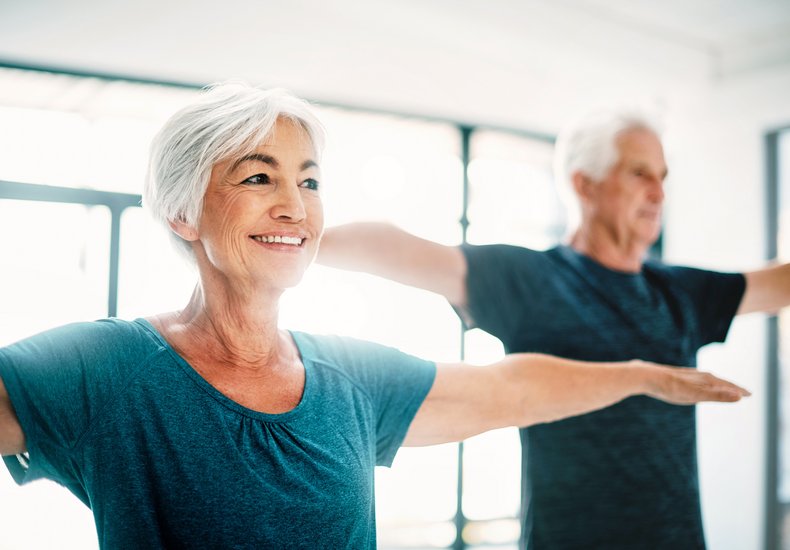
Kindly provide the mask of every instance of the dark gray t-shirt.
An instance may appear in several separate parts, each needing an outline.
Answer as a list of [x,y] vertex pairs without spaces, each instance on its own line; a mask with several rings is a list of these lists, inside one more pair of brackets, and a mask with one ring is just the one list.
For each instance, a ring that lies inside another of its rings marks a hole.
[[284,548],[375,548],[374,465],[390,465],[416,412],[432,385],[436,366],[387,347],[346,338],[292,333],[304,363],[306,380],[302,401],[292,410],[282,414],[266,414],[247,409],[224,396],[192,369],[145,320],[125,321],[112,319],[64,326],[0,349],[0,373],[26,436],[29,458],[4,457],[19,484],[45,476],[67,487],[94,511],[100,546],[110,549],[195,548],[237,549]]
[[[743,276],[647,262],[639,274],[613,271],[563,245],[543,252],[508,245],[464,246],[468,266],[468,315],[474,325],[500,338],[508,352],[540,352],[574,359],[597,361],[644,360],[682,366],[696,367],[696,351],[703,345],[724,340],[745,288]],[[536,550],[665,548],[700,549],[705,547],[701,518],[696,456],[695,407],[670,405],[647,397],[633,397],[606,409],[558,422],[535,426],[521,431],[525,487],[523,543]]]

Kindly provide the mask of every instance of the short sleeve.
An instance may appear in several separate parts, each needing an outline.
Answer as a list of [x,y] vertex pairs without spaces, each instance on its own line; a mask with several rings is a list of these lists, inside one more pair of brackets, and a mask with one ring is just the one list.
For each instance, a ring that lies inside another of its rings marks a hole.
[[533,304],[540,295],[540,286],[533,277],[539,275],[539,268],[531,266],[538,258],[538,253],[532,250],[508,245],[489,245],[477,246],[468,244],[461,247],[467,261],[467,276],[466,281],[467,303],[464,309],[456,308],[460,316],[470,328],[479,328],[505,341],[510,341],[512,328],[517,325],[513,321],[524,315],[526,304]]
[[409,426],[432,386],[435,376],[436,368],[434,363],[412,356],[390,347],[363,341],[352,341],[354,359],[360,379],[364,381],[367,392],[371,399],[376,420],[376,465],[390,466],[408,431]]
[[74,484],[78,476],[78,465],[73,461],[72,451],[86,431],[91,421],[107,403],[107,394],[118,381],[117,366],[112,358],[123,352],[123,346],[118,343],[117,331],[112,322],[101,322],[72,324],[45,332],[0,349],[0,373],[25,436],[29,460],[24,456],[6,458],[6,464],[17,482],[22,483],[45,477],[65,485]]
[[432,386],[436,371],[435,363],[412,356],[394,348],[370,342],[345,337],[327,336],[310,336],[299,333],[300,347],[304,347],[306,335],[310,341],[311,352],[325,361],[332,363],[354,380],[370,401],[375,424],[376,465],[390,466],[408,431],[409,426]]
[[390,466],[405,437],[412,420],[422,404],[434,381],[436,369],[435,364],[403,353],[395,349],[383,347],[375,354],[373,363],[378,371],[375,386],[371,392],[377,414],[377,448],[376,453],[377,465]]
[[725,273],[687,267],[672,266],[667,268],[667,273],[678,286],[683,289],[691,304],[697,316],[698,328],[698,338],[697,347],[701,347],[707,344],[715,342],[721,342],[725,340],[733,319],[741,302],[745,289],[745,277],[739,273]]

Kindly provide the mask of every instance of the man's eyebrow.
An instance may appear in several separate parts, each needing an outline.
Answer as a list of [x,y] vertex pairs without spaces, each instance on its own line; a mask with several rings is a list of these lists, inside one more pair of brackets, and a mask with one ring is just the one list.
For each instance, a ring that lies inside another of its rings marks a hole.
[[[633,163],[631,168],[637,168],[641,170],[649,170],[650,168],[648,163],[640,160]],[[660,173],[662,180],[667,178],[669,173],[668,167]]]
[[237,168],[242,164],[249,161],[257,161],[271,166],[276,169],[279,168],[279,163],[274,157],[267,155],[259,153],[253,153],[244,156],[234,162],[231,168],[231,172]]

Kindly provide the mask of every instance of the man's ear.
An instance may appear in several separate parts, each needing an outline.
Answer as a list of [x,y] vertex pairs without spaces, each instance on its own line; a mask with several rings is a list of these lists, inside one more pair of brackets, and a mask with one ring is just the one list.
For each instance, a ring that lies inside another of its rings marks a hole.
[[198,233],[196,229],[181,218],[174,220],[169,220],[168,222],[171,229],[174,232],[183,239],[190,242],[198,240]]
[[596,183],[589,177],[581,172],[577,171],[572,174],[572,184],[575,192],[581,202],[585,202],[591,198],[595,190]]

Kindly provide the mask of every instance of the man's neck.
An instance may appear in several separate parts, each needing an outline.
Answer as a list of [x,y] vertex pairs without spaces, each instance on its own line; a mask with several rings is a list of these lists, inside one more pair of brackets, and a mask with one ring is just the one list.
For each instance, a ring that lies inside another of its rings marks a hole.
[[640,273],[648,248],[645,244],[632,241],[618,241],[602,233],[597,235],[593,232],[578,229],[571,238],[569,246],[577,252],[594,260],[605,267],[617,271],[633,273]]

